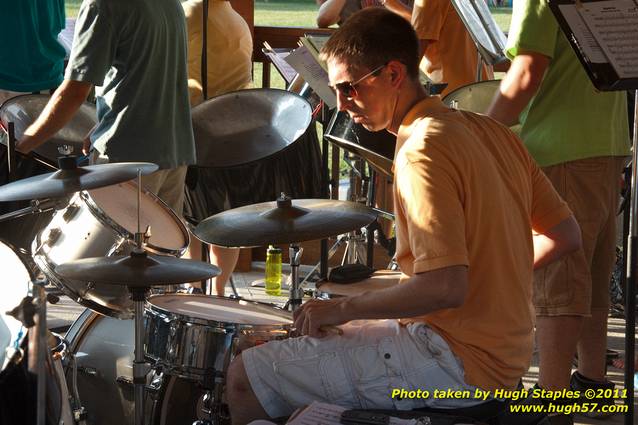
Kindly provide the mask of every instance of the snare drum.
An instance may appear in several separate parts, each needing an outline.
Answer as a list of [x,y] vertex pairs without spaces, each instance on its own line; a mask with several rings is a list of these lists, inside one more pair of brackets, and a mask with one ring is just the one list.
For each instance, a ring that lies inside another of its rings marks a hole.
[[293,323],[292,314],[267,304],[250,301],[200,295],[171,294],[151,296],[148,301],[145,313],[145,354],[169,374],[192,379],[201,379],[212,371],[224,373],[229,362],[241,350],[273,340],[287,339],[290,335]]
[[[76,281],[63,278],[55,272],[55,267],[60,264],[83,258],[129,254],[134,246],[134,234],[137,228],[137,186],[131,182],[76,193],[66,208],[56,212],[50,223],[34,240],[32,246],[35,261],[47,277],[72,299],[100,313],[118,318],[132,318],[132,302],[126,287],[91,283],[88,275],[86,281]],[[146,249],[153,253],[163,255],[181,256],[188,246],[189,238],[186,227],[170,208],[151,192],[142,191],[140,218],[141,230],[150,229],[150,235]]]

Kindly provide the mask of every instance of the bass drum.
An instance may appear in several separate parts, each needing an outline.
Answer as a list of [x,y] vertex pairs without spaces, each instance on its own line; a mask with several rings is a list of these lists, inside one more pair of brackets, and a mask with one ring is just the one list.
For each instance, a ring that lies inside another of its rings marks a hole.
[[[134,351],[134,320],[120,320],[97,314],[87,308],[67,331],[66,338],[69,343],[69,350],[77,365],[77,389],[80,404],[87,410],[87,425],[133,424],[134,414],[133,369]],[[167,376],[158,371],[152,371],[149,375],[147,389],[145,393],[145,420],[147,425],[184,425],[204,417],[201,410],[203,392],[195,382],[173,376]],[[65,373],[69,390],[73,394],[73,362],[70,355],[65,358]]]

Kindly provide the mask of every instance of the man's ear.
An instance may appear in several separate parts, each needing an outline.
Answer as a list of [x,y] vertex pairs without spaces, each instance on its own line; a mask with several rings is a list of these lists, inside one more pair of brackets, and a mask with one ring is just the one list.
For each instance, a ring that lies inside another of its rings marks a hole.
[[406,77],[406,68],[404,64],[396,60],[391,60],[393,61],[388,62],[387,66],[388,72],[390,76],[390,81],[393,87],[399,87],[403,81]]

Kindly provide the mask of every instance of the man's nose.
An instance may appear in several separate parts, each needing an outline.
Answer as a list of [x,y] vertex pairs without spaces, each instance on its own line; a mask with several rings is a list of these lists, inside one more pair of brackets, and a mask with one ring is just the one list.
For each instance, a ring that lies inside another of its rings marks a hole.
[[347,97],[344,95],[338,90],[336,91],[337,103],[337,107],[339,111],[346,111],[349,105],[351,105],[352,99]]

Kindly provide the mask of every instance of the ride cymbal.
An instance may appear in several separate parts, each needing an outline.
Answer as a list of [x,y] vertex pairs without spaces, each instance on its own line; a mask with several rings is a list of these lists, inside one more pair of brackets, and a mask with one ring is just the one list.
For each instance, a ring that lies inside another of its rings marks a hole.
[[143,176],[149,174],[159,169],[156,164],[140,162],[111,163],[81,167],[74,164],[75,158],[65,157],[59,162],[65,166],[56,172],[39,175],[20,180],[0,186],[0,201],[10,201],[49,198],[58,198],[74,192],[93,189],[131,180],[137,177],[138,169]]
[[194,230],[194,235],[201,240],[211,244],[228,247],[250,247],[271,244],[284,244],[319,239],[347,232],[366,226],[376,219],[377,213],[372,209],[361,204],[345,201],[322,199],[307,199],[291,200],[287,198],[281,198],[274,202],[269,202],[246,206],[226,211],[203,220]]
[[128,256],[121,256],[86,258],[62,264],[55,267],[55,271],[64,278],[101,284],[118,285],[132,287],[146,287],[158,285],[166,285],[198,281],[220,275],[220,269],[213,265],[199,261],[183,259],[166,256],[154,256],[144,253],[133,253]]

